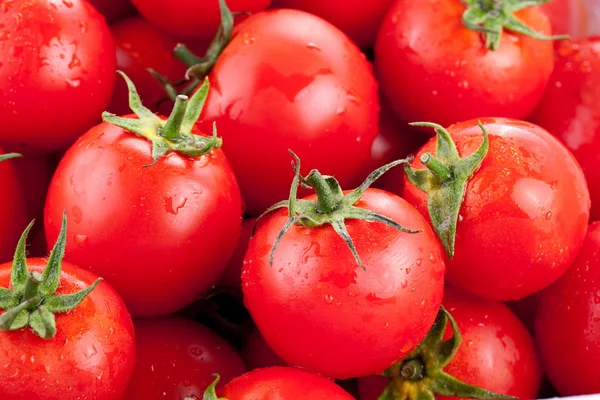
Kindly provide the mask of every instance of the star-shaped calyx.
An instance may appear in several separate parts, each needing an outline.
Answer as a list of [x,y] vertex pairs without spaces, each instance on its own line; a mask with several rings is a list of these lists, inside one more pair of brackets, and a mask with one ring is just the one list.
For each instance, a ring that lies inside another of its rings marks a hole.
[[61,273],[62,261],[65,253],[67,225],[66,214],[63,214],[62,226],[57,240],[49,256],[47,265],[42,274],[35,271],[27,271],[26,242],[28,234],[33,225],[32,221],[24,231],[17,245],[12,265],[11,276],[11,288],[0,288],[0,308],[5,310],[0,317],[0,331],[13,331],[29,326],[40,338],[49,339],[54,337],[56,332],[55,313],[67,312],[77,307],[103,278],[98,278],[91,286],[78,292],[70,294],[55,294],[59,286]]

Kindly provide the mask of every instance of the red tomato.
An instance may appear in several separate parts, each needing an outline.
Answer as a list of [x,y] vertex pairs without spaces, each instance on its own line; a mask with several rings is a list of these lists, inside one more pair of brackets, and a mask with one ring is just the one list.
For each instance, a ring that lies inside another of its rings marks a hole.
[[557,50],[556,66],[543,99],[533,118],[535,122],[546,129],[560,139],[572,152],[580,164],[586,176],[592,203],[591,216],[592,220],[600,219],[600,154],[598,150],[600,143],[600,37],[592,37],[578,41],[563,41]]
[[[585,178],[575,159],[561,143],[542,128],[526,122],[499,118],[487,118],[481,120],[489,135],[489,150],[481,165],[468,182],[458,218],[454,258],[448,262],[446,279],[452,284],[484,298],[500,300],[516,300],[537,292],[557,280],[570,266],[580,248],[587,229],[590,204]],[[461,156],[471,155],[482,144],[482,132],[475,119],[451,126],[448,130]],[[425,215],[429,215],[427,195],[411,183],[406,182],[403,197]],[[419,158],[426,152],[436,155],[434,138],[419,151],[412,166],[418,169],[425,168]]]
[[248,337],[241,353],[245,363],[249,370],[277,366],[286,366],[286,364],[280,357],[276,355],[266,342],[258,330],[254,330]]
[[[165,101],[159,109],[159,102],[167,97],[163,86],[148,72],[147,68],[153,69],[170,81],[177,81],[184,77],[187,67],[171,54],[178,42],[176,39],[164,33],[141,17],[133,16],[110,26],[117,50],[117,68],[127,74],[135,84],[139,94],[145,105],[153,111],[159,111],[164,115],[168,115],[173,106],[172,101]],[[120,76],[115,75],[116,80],[109,111],[118,115],[128,114],[130,110],[128,102],[127,85]],[[202,54],[207,47],[204,43],[189,46],[198,54]]]
[[[375,49],[375,61],[377,73],[382,89],[403,121],[434,121],[444,126],[472,118],[492,116],[523,118],[529,115],[540,100],[553,67],[553,44],[549,41],[543,41],[504,30],[498,50],[488,50],[481,33],[467,28],[460,22],[467,6],[460,0],[396,0],[388,12],[379,33]],[[527,7],[514,15],[535,31],[545,34],[550,34],[550,24],[547,17],[535,7]]]
[[[71,311],[55,315],[57,331],[53,339],[43,339],[27,328],[10,332],[0,331],[0,388],[0,398],[14,400],[46,399],[51,400],[91,399],[98,400],[122,400],[134,366],[135,356],[135,344],[133,324],[125,305],[115,290],[105,282],[100,282],[81,303]],[[87,288],[98,278],[94,274],[63,261],[58,294],[71,294]],[[10,286],[11,263],[0,264],[0,287],[6,288]],[[42,272],[49,260],[40,258],[31,258],[26,261],[30,271]]]
[[[502,303],[491,300],[483,300],[454,289],[448,288],[444,296],[443,304],[456,320],[462,336],[462,342],[452,360],[444,369],[446,373],[463,382],[502,394],[512,395],[520,399],[536,399],[540,387],[541,370],[534,342],[527,330],[515,315]],[[374,376],[359,379],[360,400],[377,400],[388,382],[386,378]],[[446,338],[451,337],[452,332],[449,325],[446,330]],[[457,398],[435,395],[437,400]]]
[[237,290],[241,290],[241,277],[243,262],[248,245],[256,219],[256,218],[243,220],[241,234],[236,249],[230,259],[224,272],[220,277],[218,285],[221,286],[226,286]]
[[539,304],[535,329],[537,342],[546,372],[552,383],[563,396],[600,393],[600,384],[597,367],[600,361],[600,223],[596,222],[590,225],[588,233],[582,249],[570,270],[556,283],[540,294]]
[[[131,0],[143,17],[163,30],[179,38],[197,40],[211,40],[217,32],[221,20],[218,0],[173,0],[166,2],[162,0]],[[227,6],[233,12],[249,12],[254,13],[267,8],[272,0],[227,0]]]
[[106,20],[110,23],[114,22],[134,13],[135,13],[135,9],[131,4],[130,0],[88,0],[99,12],[105,16]]
[[4,105],[0,110],[0,144],[11,151],[28,152],[49,152],[66,147],[98,121],[111,96],[115,74],[115,47],[105,20],[87,1],[81,0],[60,1],[56,0],[15,0],[1,2],[0,7],[0,63],[0,103]]
[[340,8],[340,2],[333,0],[273,0],[273,6],[279,8],[292,8],[305,11],[320,17],[330,22],[349,36],[359,47],[364,48],[372,47],[386,12],[394,1],[392,0],[377,0],[371,1],[355,0],[345,1],[343,4],[343,12]]
[[201,399],[206,388],[214,379],[211,374],[219,373],[222,385],[247,371],[238,353],[224,340],[204,326],[195,322],[181,318],[167,317],[156,319],[142,319],[135,322],[137,357],[134,371],[124,399],[183,399],[187,397]]
[[209,77],[214,89],[210,93],[202,118],[207,127],[215,120],[225,143],[224,150],[234,169],[250,216],[258,215],[271,205],[288,196],[290,182],[294,175],[289,168],[288,149],[292,149],[308,164],[334,175],[343,185],[353,182],[362,165],[369,157],[370,149],[377,132],[378,99],[376,82],[370,65],[357,47],[342,33],[330,24],[315,16],[297,10],[271,10],[251,16],[237,26],[235,36],[220,56]]
[[230,400],[270,400],[274,399],[281,400],[350,400],[354,399],[348,393],[331,381],[311,372],[291,367],[273,367],[269,368],[259,369],[247,373],[233,380],[219,391],[219,396]]
[[425,336],[436,317],[443,293],[444,264],[440,245],[426,220],[411,206],[401,198],[377,189],[368,189],[355,207],[382,214],[408,228],[422,231],[418,233],[405,233],[382,223],[353,219],[346,220],[347,230],[362,260],[364,271],[357,263],[351,252],[331,226],[312,228],[294,225],[284,235],[274,253],[273,266],[268,262],[275,239],[288,219],[288,210],[279,210],[265,217],[249,244],[242,275],[244,302],[269,346],[288,364],[303,367],[328,377],[341,379],[380,373],[386,368],[412,351]]
[[[11,259],[14,253],[14,247],[17,242],[22,231],[27,225],[28,219],[25,200],[22,191],[22,185],[18,178],[18,174],[16,168],[15,159],[0,161],[0,189],[2,193],[0,200],[0,234],[0,262],[5,262]],[[1,148],[0,150],[0,156],[6,153]]]

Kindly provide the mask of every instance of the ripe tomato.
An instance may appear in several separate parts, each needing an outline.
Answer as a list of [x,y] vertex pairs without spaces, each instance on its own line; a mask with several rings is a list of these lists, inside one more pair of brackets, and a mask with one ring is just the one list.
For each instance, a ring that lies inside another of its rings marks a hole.
[[[66,211],[72,223],[67,242],[67,259],[104,277],[118,290],[134,316],[154,316],[170,314],[188,305],[218,280],[237,244],[241,226],[241,199],[235,177],[221,149],[215,147],[214,140],[198,135],[199,131],[187,121],[186,126],[177,126],[177,118],[172,118],[168,128],[164,117],[156,117],[149,109],[136,110],[146,125],[135,134],[106,122],[97,125],[82,136],[64,155],[51,182],[45,209],[45,229],[48,242],[52,243],[58,233],[58,225],[62,211]],[[136,119],[105,116],[116,123],[127,123]],[[184,149],[157,156],[157,151],[180,147]],[[195,96],[190,102],[190,111],[201,99]],[[199,153],[196,145],[202,141],[204,149]],[[165,136],[175,134],[174,142]],[[149,139],[142,136],[150,131]]]
[[0,200],[0,234],[0,262],[5,262],[11,259],[14,252],[14,245],[17,243],[20,233],[27,224],[27,213],[25,199],[23,195],[21,182],[19,181],[15,163],[15,159],[9,159],[1,160],[5,152],[0,148],[0,189],[3,193]]
[[226,268],[219,280],[218,286],[225,286],[237,290],[241,290],[241,277],[243,262],[248,245],[256,219],[257,218],[251,218],[243,221],[242,228],[237,247],[236,248],[228,263]]
[[[454,356],[443,371],[460,381],[498,393],[515,396],[520,399],[533,399],[537,397],[541,379],[541,369],[534,342],[527,330],[515,315],[502,303],[491,300],[484,300],[448,287],[444,295],[443,304],[457,322],[462,338],[462,342]],[[377,400],[382,393],[388,379],[381,377],[374,376],[359,379],[360,400]],[[452,330],[448,325],[445,336],[446,340],[452,336]],[[458,397],[451,397],[436,395],[436,399],[455,399]],[[427,373],[426,378],[434,376]]]
[[343,5],[343,11],[340,10],[340,3],[334,0],[273,0],[273,6],[279,8],[292,8],[305,11],[320,17],[330,22],[345,33],[361,48],[368,48],[372,47],[386,12],[393,2],[393,0],[379,0],[369,1],[355,0],[345,1]]
[[[242,275],[244,301],[256,324],[269,346],[288,364],[309,369],[327,377],[342,379],[379,373],[396,361],[407,355],[425,337],[435,318],[440,304],[443,290],[444,263],[440,246],[426,220],[402,198],[377,189],[367,189],[361,196],[354,190],[325,208],[326,195],[320,188],[328,185],[316,182],[318,198],[314,195],[299,201],[297,210],[278,210],[264,217],[248,247]],[[419,233],[407,233],[383,223],[378,218],[361,219],[364,213],[377,213]],[[297,213],[311,221],[323,221],[323,225],[310,228],[296,218],[297,224],[288,225]],[[311,181],[319,174],[314,169],[305,180]],[[351,213],[343,228],[338,220]],[[335,193],[337,183],[329,179],[328,184]],[[350,209],[345,201],[359,199]],[[356,253],[351,252],[349,240],[354,243]],[[328,217],[333,219],[329,227]]]
[[[553,43],[504,30],[497,50],[489,50],[481,32],[469,29],[460,21],[467,7],[463,1],[451,0],[396,0],[389,10],[380,29],[375,49],[375,62],[377,73],[382,89],[390,100],[395,110],[403,121],[434,121],[444,126],[468,119],[489,116],[511,117],[520,119],[528,116],[540,100],[553,67]],[[535,31],[545,34],[550,34],[550,24],[547,17],[535,7],[529,7],[516,12],[515,16]],[[490,2],[485,3],[510,7],[516,2]],[[483,3],[469,0],[472,3]]]
[[[187,39],[207,41],[211,40],[217,32],[221,19],[218,0],[174,0],[167,2],[160,0],[131,0],[143,17],[161,29],[181,39]],[[232,12],[247,12],[254,13],[267,8],[272,0],[227,0],[227,5]]]
[[231,400],[260,400],[267,399],[290,400],[353,400],[352,396],[331,381],[311,372],[300,369],[288,367],[271,367],[251,371],[233,380],[219,391],[219,396]]
[[553,384],[563,396],[600,393],[600,384],[597,367],[600,362],[600,294],[600,223],[596,222],[591,224],[582,249],[572,267],[559,281],[541,293],[539,303],[535,328],[537,344],[541,354],[545,370]]
[[[135,341],[132,321],[125,305],[115,290],[104,281],[97,283],[97,276],[70,263],[62,262],[60,253],[57,249],[58,257],[54,265],[55,281],[48,294],[41,295],[43,283],[36,292],[42,302],[32,313],[28,323],[32,325],[33,315],[44,306],[47,313],[56,312],[54,319],[55,335],[39,336],[33,330],[26,327],[12,331],[0,330],[0,357],[4,360],[0,364],[0,398],[15,400],[43,399],[54,400],[96,399],[101,400],[117,400],[122,398],[134,367],[135,355]],[[51,299],[56,295],[75,294],[91,287],[92,289],[79,304],[65,312],[49,310]],[[0,288],[10,288],[18,292],[16,275],[12,263],[0,264]],[[22,240],[20,258],[28,271],[40,274],[50,262],[48,258],[30,258],[25,261],[25,240]],[[31,282],[36,278],[24,278]],[[2,318],[10,311],[8,307]],[[19,297],[18,303],[26,299]],[[42,282],[49,282],[51,277]],[[2,296],[3,303],[7,298]]]
[[578,41],[563,41],[557,50],[556,66],[547,88],[546,92],[533,118],[535,122],[546,129],[560,139],[572,152],[580,164],[586,176],[592,203],[591,216],[592,220],[600,219],[600,154],[597,149],[600,144],[600,37],[592,37]]
[[220,373],[222,385],[245,372],[246,368],[237,352],[224,340],[204,326],[186,319],[173,317],[154,319],[140,319],[135,322],[136,345],[137,353],[135,368],[125,396],[126,399],[183,399],[187,397],[201,399],[206,388],[214,379],[211,374]]
[[110,23],[114,22],[134,13],[135,13],[135,9],[131,4],[130,0],[88,0],[99,12],[105,16],[106,20]]
[[[135,84],[139,94],[147,107],[153,111],[158,111],[167,116],[174,104],[170,101],[166,101],[159,106],[159,102],[166,98],[165,91],[160,83],[148,72],[146,68],[151,68],[170,81],[175,81],[183,77],[187,68],[183,63],[173,56],[172,51],[178,43],[176,39],[164,33],[144,19],[138,16],[134,16],[123,20],[111,26],[111,31],[117,48],[117,68],[127,74]],[[128,93],[127,85],[120,76],[115,75],[116,81],[111,101],[108,110],[115,114],[120,115],[129,114]],[[207,48],[206,44],[195,44],[191,46],[194,51],[201,53]]]
[[[590,201],[585,178],[575,159],[561,143],[542,128],[526,122],[499,118],[487,118],[481,120],[489,136],[489,149],[479,168],[465,184],[464,200],[459,196],[454,222],[456,229],[454,258],[449,261],[446,278],[452,284],[484,298],[500,300],[516,300],[537,292],[557,280],[570,266],[580,248],[586,232],[589,215]],[[476,121],[472,120],[451,126],[448,130],[461,156],[471,155],[482,143],[482,132]],[[406,179],[403,197],[425,215],[429,215],[427,194]],[[445,208],[453,200],[434,188],[429,196],[432,202],[438,201],[433,215],[443,219]],[[411,166],[417,169],[425,168],[420,158],[426,153],[436,154],[436,139],[431,139],[419,152]],[[447,229],[442,237],[451,236],[451,216],[438,227]],[[456,180],[449,183],[442,188],[454,187]],[[449,240],[443,240],[447,248]]]
[[115,73],[115,47],[105,20],[86,0],[57,1],[53,0],[13,0],[0,3],[0,88],[0,102],[4,105],[0,110],[0,143],[8,150],[22,152],[51,152],[68,146],[81,134],[97,122],[100,114],[108,103],[112,92]]
[[287,196],[293,174],[289,169],[288,149],[292,149],[310,165],[328,171],[344,184],[352,183],[363,162],[368,159],[372,143],[376,136],[378,106],[377,85],[370,65],[357,47],[341,32],[332,25],[317,17],[301,11],[291,10],[269,10],[250,17],[237,26],[232,40],[222,53],[208,77],[214,88],[209,95],[202,119],[208,127],[215,120],[226,144],[224,150],[236,173],[249,216],[259,215],[269,206]]
[[286,366],[286,364],[280,357],[276,355],[266,342],[258,330],[254,330],[248,337],[244,346],[241,354],[248,369],[251,370],[262,368],[277,366]]

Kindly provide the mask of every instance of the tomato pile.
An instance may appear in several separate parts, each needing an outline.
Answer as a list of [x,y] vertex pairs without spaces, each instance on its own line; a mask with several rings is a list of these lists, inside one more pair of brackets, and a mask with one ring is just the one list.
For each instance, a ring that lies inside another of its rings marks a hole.
[[0,0],[0,399],[83,400],[156,399],[195,400],[326,400],[527,399],[600,393],[600,36],[582,34],[580,0],[169,0]]

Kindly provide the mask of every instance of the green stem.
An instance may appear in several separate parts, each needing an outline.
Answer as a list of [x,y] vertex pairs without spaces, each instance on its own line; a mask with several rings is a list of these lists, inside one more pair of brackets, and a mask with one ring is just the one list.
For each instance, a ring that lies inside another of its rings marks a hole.
[[177,44],[173,51],[173,55],[182,62],[188,67],[190,67],[196,64],[203,62],[202,58],[195,55],[188,49],[186,45],[179,43],[181,44]]
[[317,196],[318,211],[325,214],[331,213],[337,209],[340,202],[339,195],[333,191],[332,187],[328,183],[326,179],[317,170],[313,170],[306,179],[306,180],[314,189]]
[[[29,273],[25,286],[21,302],[24,302],[36,297],[39,295],[39,287],[42,282],[42,275],[34,271]],[[34,308],[37,304],[33,304]]]
[[424,153],[420,158],[420,160],[440,181],[444,183],[449,181],[453,179],[453,174],[450,168],[449,168],[444,165],[436,158],[430,153]]
[[174,108],[173,109],[168,120],[162,129],[160,129],[160,135],[164,138],[176,142],[181,138],[181,127],[185,114],[189,100],[187,96],[183,95],[178,95],[175,100]]

